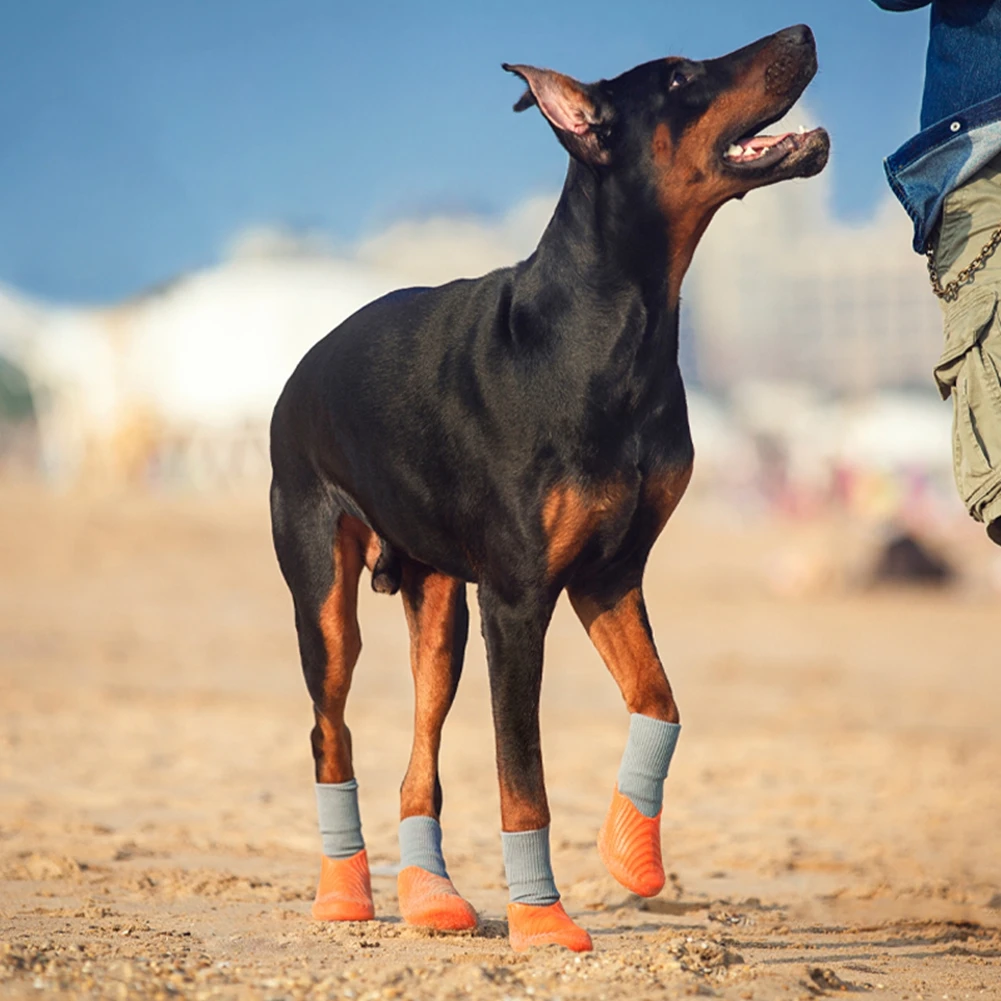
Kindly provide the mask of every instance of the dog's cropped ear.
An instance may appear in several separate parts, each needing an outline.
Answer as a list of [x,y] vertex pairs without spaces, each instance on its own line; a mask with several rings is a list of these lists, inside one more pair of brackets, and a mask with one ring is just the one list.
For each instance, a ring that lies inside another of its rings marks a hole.
[[517,113],[536,104],[554,129],[561,142],[572,155],[585,162],[593,164],[607,164],[610,158],[599,133],[604,118],[591,88],[568,76],[548,69],[541,69],[526,65],[503,63],[502,68],[521,77],[529,87],[513,107]]

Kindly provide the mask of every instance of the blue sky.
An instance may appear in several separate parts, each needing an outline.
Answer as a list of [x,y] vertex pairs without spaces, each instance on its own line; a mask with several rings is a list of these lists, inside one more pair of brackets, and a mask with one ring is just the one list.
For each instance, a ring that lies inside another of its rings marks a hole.
[[499,68],[502,60],[549,66],[586,80],[612,76],[640,62],[668,54],[713,57],[782,27],[804,20],[817,34],[821,69],[807,96],[814,114],[832,132],[835,215],[862,220],[886,194],[880,159],[916,131],[929,13],[888,14],[867,0],[682,0],[552,3],[539,0],[402,2],[305,0],[0,0],[0,282],[57,301],[109,302],[218,259],[232,236],[248,226],[268,224],[320,231],[337,244],[347,244],[403,216],[443,212],[502,213],[525,196],[560,187],[566,156],[538,116],[511,113],[520,84]]

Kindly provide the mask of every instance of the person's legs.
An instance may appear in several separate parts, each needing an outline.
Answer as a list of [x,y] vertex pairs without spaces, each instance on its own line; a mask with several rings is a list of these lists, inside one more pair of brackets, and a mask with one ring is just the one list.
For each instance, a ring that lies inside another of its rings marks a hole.
[[[954,410],[953,451],[955,477],[959,494],[973,518],[986,523],[988,537],[1001,546],[1001,337],[1001,317],[997,306],[1001,295],[1001,247],[959,289],[954,300],[941,300],[945,329],[945,347],[934,373],[944,399],[952,395]],[[974,260],[1001,224],[1001,155],[946,198],[935,246],[935,263],[944,287]]]

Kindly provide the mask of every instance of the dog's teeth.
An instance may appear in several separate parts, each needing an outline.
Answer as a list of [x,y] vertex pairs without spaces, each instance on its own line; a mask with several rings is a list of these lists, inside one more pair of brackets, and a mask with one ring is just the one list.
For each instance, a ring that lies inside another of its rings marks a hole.
[[743,149],[740,145],[733,144],[728,148],[726,155],[731,158],[738,157],[743,155]]

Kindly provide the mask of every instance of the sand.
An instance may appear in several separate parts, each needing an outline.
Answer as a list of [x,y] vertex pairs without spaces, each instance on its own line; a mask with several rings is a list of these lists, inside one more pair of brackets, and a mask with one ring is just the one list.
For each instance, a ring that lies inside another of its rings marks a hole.
[[93,997],[639,999],[700,995],[746,999],[806,998],[860,991],[887,998],[1001,998],[1001,597],[990,587],[993,553],[972,526],[953,538],[970,570],[950,591],[868,590],[853,584],[872,539],[854,525],[739,520],[695,503],[684,505],[657,547],[647,580],[651,619],[682,710],[684,730],[667,787],[663,829],[669,884],[653,901],[633,897],[605,874],[594,845],[629,723],[618,693],[565,602],[559,607],[548,641],[543,727],[556,874],[568,910],[594,935],[595,952],[581,958],[554,948],[517,956],[507,947],[497,794],[483,650],[475,620],[460,694],[444,733],[445,847],[453,879],[482,915],[477,934],[432,936],[400,924],[395,893],[397,792],[409,750],[411,699],[405,629],[398,599],[364,593],[361,616],[365,645],[349,707],[378,918],[356,925],[319,924],[308,917],[319,862],[308,737],[312,719],[296,656],[290,604],[272,557],[263,497],[62,496],[24,485],[0,491],[0,998],[69,995]]

